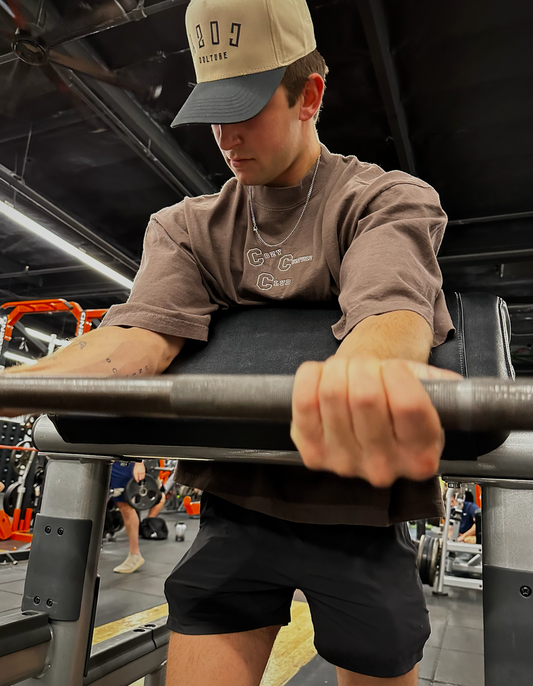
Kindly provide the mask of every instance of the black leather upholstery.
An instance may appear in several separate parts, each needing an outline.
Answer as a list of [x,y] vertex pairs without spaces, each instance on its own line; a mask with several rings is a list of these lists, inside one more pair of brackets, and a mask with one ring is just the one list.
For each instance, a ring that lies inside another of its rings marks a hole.
[[433,349],[429,362],[438,367],[450,369],[459,373],[464,377],[483,377],[514,378],[514,372],[511,361],[509,348],[510,334],[510,319],[505,302],[499,297],[482,293],[463,294],[451,293],[445,297],[456,331],[443,345]]
[[[338,346],[330,327],[341,317],[336,304],[311,307],[241,308],[218,313],[213,319],[208,345],[189,341],[166,373],[243,374],[293,374],[302,362],[309,359],[322,360],[335,353]],[[80,443],[180,445],[267,450],[294,450],[287,425],[270,422],[195,420],[167,420],[85,417],[59,417],[54,420],[63,438],[69,442]],[[509,320],[505,304],[500,298],[484,294],[451,295],[446,298],[456,331],[445,343],[432,351],[430,363],[440,367],[452,369],[466,376],[491,376],[509,379],[513,374],[508,345],[510,335]],[[495,448],[505,440],[507,433],[469,434],[449,432],[444,459],[473,459]]]
[[[510,320],[506,304],[500,297],[481,293],[464,294],[452,293],[446,296],[447,305],[456,330],[444,344],[432,350],[430,364],[455,371],[466,378],[483,377],[514,378],[514,371],[511,361],[509,345],[510,339]],[[508,436],[509,432],[474,433],[447,431],[446,436],[446,445],[442,459],[451,460],[469,460],[490,452],[502,444]]]

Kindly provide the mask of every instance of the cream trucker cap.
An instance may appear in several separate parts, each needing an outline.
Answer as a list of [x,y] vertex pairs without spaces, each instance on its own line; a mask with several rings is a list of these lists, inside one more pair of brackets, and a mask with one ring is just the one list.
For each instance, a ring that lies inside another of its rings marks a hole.
[[191,0],[186,13],[186,29],[198,83],[172,123],[172,127],[197,123],[212,124],[235,123],[252,118],[264,108],[281,82],[288,65],[312,52],[316,47],[313,25],[306,0]]

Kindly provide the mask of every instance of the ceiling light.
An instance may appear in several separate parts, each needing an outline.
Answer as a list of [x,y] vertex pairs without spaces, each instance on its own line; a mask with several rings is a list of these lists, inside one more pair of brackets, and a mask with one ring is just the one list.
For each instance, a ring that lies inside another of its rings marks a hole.
[[25,356],[19,355],[15,353],[9,351],[4,352],[4,357],[13,361],[28,364],[36,364],[37,360],[32,359]]
[[[52,341],[52,336],[43,332],[37,330],[29,327],[25,327],[26,332],[32,337],[43,341],[48,343]],[[58,338],[54,339],[54,344],[58,346],[64,346],[69,345],[70,341]]]
[[4,201],[0,201],[0,212],[44,240],[52,244],[72,256],[110,278],[121,285],[129,289],[132,288],[133,282],[120,274],[74,246],[12,207]]

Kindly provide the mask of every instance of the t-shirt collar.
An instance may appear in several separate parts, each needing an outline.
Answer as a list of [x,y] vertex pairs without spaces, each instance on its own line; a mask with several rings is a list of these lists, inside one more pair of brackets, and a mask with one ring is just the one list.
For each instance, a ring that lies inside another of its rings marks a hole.
[[[298,184],[294,186],[285,187],[257,186],[252,187],[253,202],[259,206],[276,209],[288,209],[302,205],[306,202],[308,193],[315,169],[314,165]],[[321,143],[321,158],[313,191],[313,196],[320,190],[328,176],[333,163],[334,157],[325,146]],[[248,193],[248,186],[246,190]]]

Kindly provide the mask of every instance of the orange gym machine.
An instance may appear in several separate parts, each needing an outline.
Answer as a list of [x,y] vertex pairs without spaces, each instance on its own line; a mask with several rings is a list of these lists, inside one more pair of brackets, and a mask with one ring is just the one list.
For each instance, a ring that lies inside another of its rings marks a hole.
[[0,307],[4,310],[12,310],[4,317],[0,317],[0,333],[1,341],[0,360],[3,364],[3,356],[9,342],[12,338],[14,326],[24,315],[57,312],[70,312],[75,318],[77,323],[75,336],[79,336],[90,331],[94,319],[99,319],[106,313],[107,309],[95,309],[83,310],[77,302],[70,302],[63,299],[49,299],[47,300],[17,301],[5,303]]
[[0,540],[9,540],[27,543],[31,542],[32,536],[30,529],[33,513],[33,509],[29,507],[25,509],[24,517],[21,517],[22,505],[26,491],[25,482],[26,476],[30,473],[33,460],[37,451],[34,447],[16,447],[0,445],[0,449],[11,449],[14,457],[22,453],[28,453],[29,457],[25,462],[26,466],[23,475],[20,477],[18,482],[14,482],[16,499],[13,510],[11,520],[6,510],[6,498],[11,499],[9,494],[10,488],[5,492],[4,501],[4,510],[0,510]]
[[[107,309],[95,309],[83,310],[79,304],[61,299],[40,300],[7,302],[1,306],[1,310],[11,310],[4,316],[0,316],[0,363],[3,364],[5,360],[4,356],[9,342],[12,338],[15,325],[24,315],[57,312],[70,312],[76,320],[76,337],[91,331],[93,320],[103,317]],[[27,454],[26,465],[22,476],[7,489],[4,501],[9,491],[9,502],[13,504],[12,512],[0,511],[0,540],[8,540],[30,543],[32,538],[30,531],[33,512],[32,508],[26,508],[22,514],[22,504],[26,490],[25,480],[30,473],[32,463],[35,457],[36,449],[32,447],[17,447],[0,445],[0,449],[11,449],[13,457]],[[16,499],[12,502],[11,498]]]
[[183,501],[183,504],[187,514],[191,516],[200,514],[200,501],[193,502],[190,496],[186,496]]

